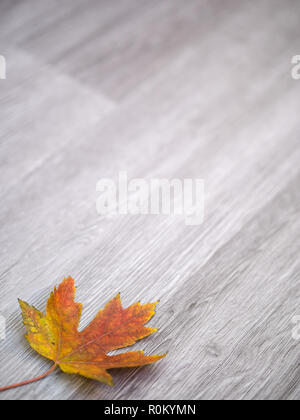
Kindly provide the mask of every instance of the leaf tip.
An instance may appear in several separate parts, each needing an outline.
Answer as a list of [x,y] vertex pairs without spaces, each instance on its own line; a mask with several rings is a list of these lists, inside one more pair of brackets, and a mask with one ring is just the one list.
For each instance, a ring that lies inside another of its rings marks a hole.
[[158,359],[159,360],[160,360],[164,358],[168,355],[168,351],[165,353],[160,355],[156,355],[156,356]]
[[22,310],[26,310],[24,309],[29,306],[28,304],[20,299],[18,299],[18,301],[19,305]]

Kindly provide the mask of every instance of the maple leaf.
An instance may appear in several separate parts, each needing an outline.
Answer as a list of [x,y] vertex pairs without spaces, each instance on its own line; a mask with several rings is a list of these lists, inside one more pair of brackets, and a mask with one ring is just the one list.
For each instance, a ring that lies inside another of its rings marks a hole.
[[[62,371],[71,374],[79,374],[85,377],[97,380],[113,386],[112,376],[106,371],[113,368],[134,367],[150,364],[162,359],[166,354],[146,356],[143,351],[135,351],[109,356],[108,352],[132,345],[139,340],[148,336],[158,330],[144,326],[155,313],[155,307],[158,302],[142,305],[138,303],[124,309],[121,304],[120,293],[107,304],[104,309],[99,311],[94,320],[82,331],[78,331],[82,309],[82,304],[74,302],[75,290],[74,280],[70,277],[64,280],[51,294],[47,304],[46,315],[21,300],[19,302],[22,310],[22,314],[27,333],[26,337],[31,347],[41,355],[53,361],[54,365],[51,371],[58,365]],[[32,380],[25,383],[36,381]]]

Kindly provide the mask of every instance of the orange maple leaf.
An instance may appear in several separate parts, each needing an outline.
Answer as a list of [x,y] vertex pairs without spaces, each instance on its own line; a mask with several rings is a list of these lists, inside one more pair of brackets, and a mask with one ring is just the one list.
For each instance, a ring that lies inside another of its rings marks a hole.
[[[22,311],[23,318],[27,331],[26,338],[33,349],[43,356],[53,361],[54,365],[50,372],[58,365],[64,373],[77,374],[109,384],[113,385],[112,378],[107,369],[127,367],[135,367],[155,363],[166,355],[158,355],[146,356],[143,351],[135,351],[109,356],[108,352],[132,345],[138,340],[145,338],[157,330],[144,326],[154,315],[157,302],[143,305],[137,303],[127,308],[122,308],[120,293],[108,303],[103,310],[99,311],[94,320],[82,332],[78,330],[83,305],[74,301],[75,295],[75,290],[74,280],[70,277],[62,282],[51,294],[47,304],[46,315],[24,302],[19,300]],[[23,384],[29,383],[47,376],[49,372],[41,377]]]

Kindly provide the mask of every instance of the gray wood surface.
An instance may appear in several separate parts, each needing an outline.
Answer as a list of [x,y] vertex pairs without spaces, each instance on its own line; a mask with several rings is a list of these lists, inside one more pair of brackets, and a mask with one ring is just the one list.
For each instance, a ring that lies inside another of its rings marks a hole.
[[[140,299],[144,302],[160,299],[157,315],[150,324],[160,328],[159,332],[133,347],[150,353],[169,352],[167,358],[152,366],[113,371],[115,388],[57,371],[45,380],[26,387],[0,394],[1,399],[298,399],[300,395],[299,341],[292,339],[293,317],[300,314],[300,188],[300,83],[291,78],[291,57],[299,53],[300,5],[299,0],[117,0],[12,0],[0,0],[0,53],[7,59],[7,79],[0,82],[0,311],[7,321],[7,338],[0,342],[0,386],[31,378],[48,370],[50,363],[32,351],[27,344],[17,302],[19,297],[43,310],[51,288],[69,274],[76,279],[78,300],[84,304],[83,327],[101,307],[120,290],[126,306]],[[116,178],[120,170],[127,170],[130,177],[203,178],[206,184],[206,212],[203,226],[187,227],[182,219],[165,216],[122,216],[111,219],[100,217],[96,211],[96,183],[102,177]]]

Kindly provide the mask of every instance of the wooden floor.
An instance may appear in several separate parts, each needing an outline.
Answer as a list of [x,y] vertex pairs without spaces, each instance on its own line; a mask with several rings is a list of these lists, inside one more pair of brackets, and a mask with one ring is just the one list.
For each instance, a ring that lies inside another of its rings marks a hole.
[[[120,290],[126,306],[140,299],[144,302],[160,299],[158,311],[151,325],[161,328],[158,333],[133,347],[150,353],[169,352],[167,358],[152,366],[113,371],[115,387],[111,388],[96,382],[57,371],[45,380],[26,387],[0,394],[2,399],[300,399],[300,342],[292,338],[293,317],[300,314],[300,82],[291,78],[291,58],[299,53],[300,5],[299,0],[117,0],[51,0],[0,0],[0,52],[7,60],[7,80],[0,80],[0,311],[7,321],[6,339],[0,342],[0,387],[43,374],[51,364],[30,349],[25,339],[17,298],[22,298],[42,310],[52,287],[69,274],[76,279],[78,300],[84,304],[83,326],[90,321],[99,308]],[[123,169],[133,178],[204,178],[206,187],[206,211],[203,226],[188,227],[180,217],[156,216],[120,216],[112,219],[99,216],[96,211],[96,183],[101,178],[116,178]]]

